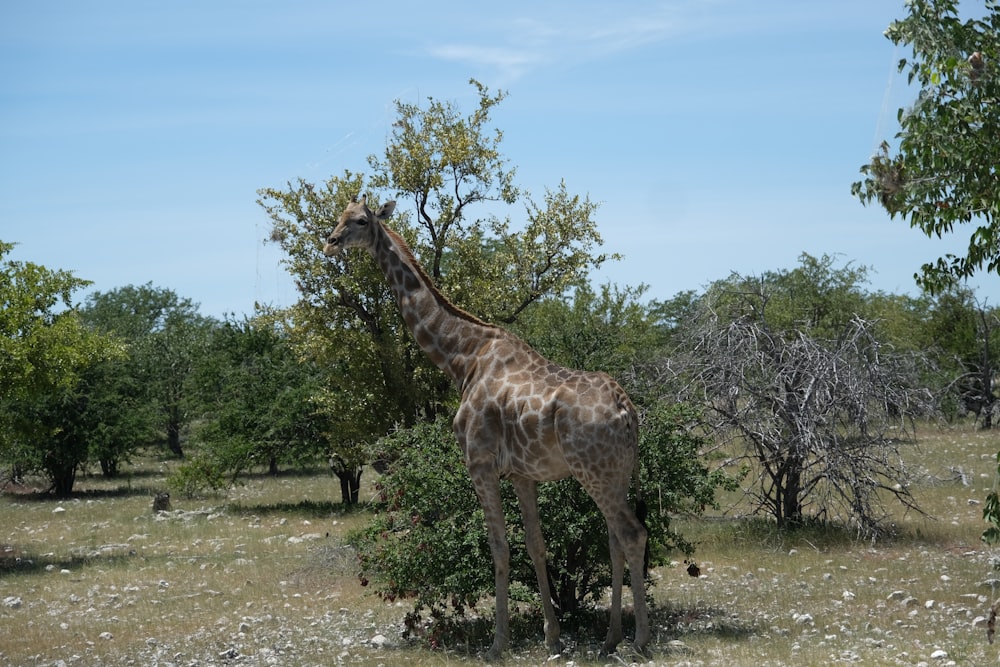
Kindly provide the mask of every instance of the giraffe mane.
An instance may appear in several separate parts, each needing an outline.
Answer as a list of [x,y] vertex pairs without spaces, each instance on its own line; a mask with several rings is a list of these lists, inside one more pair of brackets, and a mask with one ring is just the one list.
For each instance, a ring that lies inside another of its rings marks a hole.
[[446,311],[455,316],[478,325],[490,328],[500,328],[495,325],[486,322],[452,303],[438,288],[415,257],[411,249],[402,236],[388,227],[385,223],[380,222],[384,231],[402,253],[427,289]]

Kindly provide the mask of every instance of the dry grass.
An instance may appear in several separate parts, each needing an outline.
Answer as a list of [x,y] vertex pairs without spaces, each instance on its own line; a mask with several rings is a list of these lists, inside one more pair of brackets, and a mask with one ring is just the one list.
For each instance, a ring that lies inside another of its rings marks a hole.
[[[224,498],[190,502],[174,499],[174,512],[156,517],[151,511],[152,495],[162,487],[168,465],[144,461],[126,482],[83,479],[78,497],[65,502],[7,493],[0,502],[0,665],[88,664],[243,664],[262,665],[403,664],[439,665],[476,660],[465,652],[434,652],[401,642],[398,631],[405,606],[383,604],[358,585],[352,555],[341,545],[345,531],[366,521],[366,512],[342,512],[336,480],[323,474],[253,479]],[[682,564],[656,569],[653,581],[656,664],[749,666],[848,663],[879,665],[996,663],[998,650],[986,643],[982,621],[995,597],[994,550],[981,545],[981,502],[992,485],[1000,435],[964,429],[926,431],[910,459],[925,472],[913,493],[931,516],[898,515],[899,537],[872,546],[836,530],[818,528],[790,534],[776,532],[766,521],[724,516],[681,520],[683,532],[697,543],[701,578],[688,577]],[[597,660],[598,635],[570,639],[566,663],[620,664],[633,658]],[[537,635],[521,637],[510,661],[539,664],[547,659]]]

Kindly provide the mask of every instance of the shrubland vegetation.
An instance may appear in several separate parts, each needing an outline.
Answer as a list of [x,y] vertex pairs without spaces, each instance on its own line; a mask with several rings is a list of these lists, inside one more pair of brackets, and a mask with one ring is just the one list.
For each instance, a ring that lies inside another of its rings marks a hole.
[[[370,157],[367,171],[261,190],[259,201],[299,289],[299,300],[287,309],[261,309],[251,318],[220,321],[202,316],[190,300],[150,284],[94,293],[82,305],[73,298],[88,282],[63,271],[6,259],[12,245],[0,242],[0,455],[6,489],[21,489],[43,479],[45,492],[70,499],[81,471],[119,480],[133,458],[155,450],[171,458],[169,484],[178,499],[225,493],[262,471],[272,476],[322,466],[337,476],[344,507],[358,505],[365,476],[380,471],[369,518],[349,534],[364,577],[384,600],[412,599],[407,629],[437,641],[488,595],[492,578],[481,515],[447,426],[458,402],[455,390],[412,341],[375,264],[361,253],[326,259],[320,249],[340,210],[358,193],[401,202],[394,224],[443,292],[464,310],[512,329],[553,361],[576,368],[606,370],[622,382],[643,414],[643,484],[655,500],[650,520],[654,565],[692,554],[691,519],[725,501],[786,531],[822,525],[871,540],[898,538],[901,512],[933,512],[915,491],[926,472],[912,466],[918,431],[972,421],[981,429],[993,428],[999,313],[959,281],[980,269],[998,273],[997,228],[997,9],[990,5],[986,19],[959,20],[954,2],[917,0],[886,35],[915,52],[899,65],[922,85],[917,105],[900,113],[899,141],[872,159],[853,191],[930,234],[950,233],[956,224],[975,223],[967,257],[945,257],[920,269],[918,296],[869,291],[866,268],[832,256],[801,255],[798,266],[727,277],[665,301],[644,300],[646,286],[593,285],[589,272],[614,258],[601,253],[595,204],[560,182],[536,201],[516,185],[516,172],[501,152],[502,133],[491,126],[491,112],[505,97],[474,81],[479,105],[470,113],[431,98],[425,108],[400,103],[384,155]],[[554,595],[564,616],[599,606],[608,578],[603,522],[575,483],[543,485],[541,508],[550,551]],[[989,540],[1000,534],[1000,500],[984,493]]]

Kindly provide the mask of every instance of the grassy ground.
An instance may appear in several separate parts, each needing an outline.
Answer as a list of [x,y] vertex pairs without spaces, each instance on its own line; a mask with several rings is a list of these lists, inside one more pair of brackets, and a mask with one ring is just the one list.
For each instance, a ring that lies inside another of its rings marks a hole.
[[[0,495],[0,665],[208,665],[455,664],[478,660],[466,651],[430,651],[400,640],[400,623],[407,606],[383,604],[357,583],[352,554],[342,544],[344,532],[367,521],[366,511],[343,512],[336,479],[323,474],[251,479],[226,497],[200,501],[173,500],[174,512],[154,515],[150,506],[171,465],[143,460],[124,480],[81,479],[77,496],[64,502],[19,492]],[[657,664],[750,666],[849,663],[871,665],[995,665],[999,648],[987,644],[985,622],[1000,576],[991,564],[996,552],[980,543],[982,500],[992,486],[1000,434],[963,429],[926,431],[908,456],[924,473],[914,495],[930,516],[899,513],[899,537],[874,545],[830,529],[781,534],[764,521],[739,518],[740,505],[730,498],[720,516],[679,520],[684,534],[697,543],[700,578],[689,577],[682,563],[653,571],[654,629],[653,661]],[[596,654],[602,632],[568,638],[563,664],[626,664],[637,659],[627,654],[602,660]],[[547,660],[537,629],[522,629],[509,662],[540,665]]]

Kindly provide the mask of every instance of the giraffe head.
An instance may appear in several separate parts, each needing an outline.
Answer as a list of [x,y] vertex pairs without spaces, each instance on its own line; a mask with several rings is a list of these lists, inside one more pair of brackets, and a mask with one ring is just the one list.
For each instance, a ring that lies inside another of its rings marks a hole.
[[386,202],[375,213],[366,205],[366,194],[358,201],[356,197],[346,208],[333,232],[329,235],[323,250],[326,256],[336,256],[343,248],[360,247],[370,249],[374,247],[376,236],[375,228],[379,221],[385,220],[393,213],[395,206],[395,201]]

